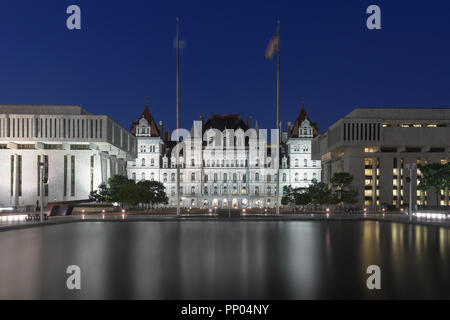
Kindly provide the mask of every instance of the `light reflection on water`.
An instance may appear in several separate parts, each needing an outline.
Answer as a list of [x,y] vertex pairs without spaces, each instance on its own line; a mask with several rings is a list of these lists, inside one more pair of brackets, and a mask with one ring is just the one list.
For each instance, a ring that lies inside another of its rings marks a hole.
[[[80,298],[177,299],[306,299],[329,298],[450,298],[450,250],[449,229],[443,228],[370,221],[359,222],[349,221],[308,222],[230,221],[186,221],[182,222],[86,222],[0,232],[0,298],[55,298],[76,299]],[[81,291],[69,291],[66,287],[66,267],[72,264],[80,265],[82,274]],[[366,289],[366,268],[372,264],[380,265],[382,288],[379,292]]]

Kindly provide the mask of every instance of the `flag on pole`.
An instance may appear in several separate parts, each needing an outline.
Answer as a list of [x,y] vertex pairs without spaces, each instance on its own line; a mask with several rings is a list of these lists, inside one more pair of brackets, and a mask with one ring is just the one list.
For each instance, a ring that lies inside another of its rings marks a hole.
[[277,33],[277,34],[271,38],[271,39],[266,50],[265,57],[270,60],[273,58],[274,53],[279,51],[280,42],[280,38],[278,32]]

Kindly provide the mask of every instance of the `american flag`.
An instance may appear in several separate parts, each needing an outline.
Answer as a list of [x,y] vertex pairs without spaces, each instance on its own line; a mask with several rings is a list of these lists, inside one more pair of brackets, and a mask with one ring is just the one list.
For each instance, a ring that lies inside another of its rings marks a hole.
[[276,50],[278,53],[280,44],[280,38],[278,34],[274,36],[273,36],[270,41],[266,50],[265,57],[270,60],[272,59],[275,52]]

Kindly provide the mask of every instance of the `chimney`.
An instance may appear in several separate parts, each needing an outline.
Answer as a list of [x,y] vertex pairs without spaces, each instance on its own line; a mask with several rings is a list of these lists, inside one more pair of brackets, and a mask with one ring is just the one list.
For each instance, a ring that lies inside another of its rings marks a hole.
[[166,141],[171,141],[171,137],[170,128],[168,128],[166,132]]
[[287,125],[287,137],[290,138],[290,136],[292,128],[291,122],[288,122]]
[[164,133],[163,130],[163,124],[162,120],[160,120],[158,126],[158,130],[160,134],[161,138],[162,137]]
[[247,123],[247,127],[250,128],[251,128],[251,123],[252,117],[250,116],[248,116]]

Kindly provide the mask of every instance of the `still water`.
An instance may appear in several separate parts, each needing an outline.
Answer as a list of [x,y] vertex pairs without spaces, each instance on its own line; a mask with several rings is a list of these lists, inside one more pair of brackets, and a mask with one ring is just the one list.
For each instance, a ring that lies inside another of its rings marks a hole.
[[[0,299],[111,299],[115,298],[136,299],[287,299],[360,298],[367,299],[390,298],[450,298],[450,230],[445,228],[370,221],[321,221],[194,221],[170,222],[82,222],[0,232]],[[68,265],[78,265],[81,270],[81,290],[69,291],[66,286]],[[369,265],[378,265],[381,269],[381,290],[367,290],[366,283],[368,276],[366,270]]]

